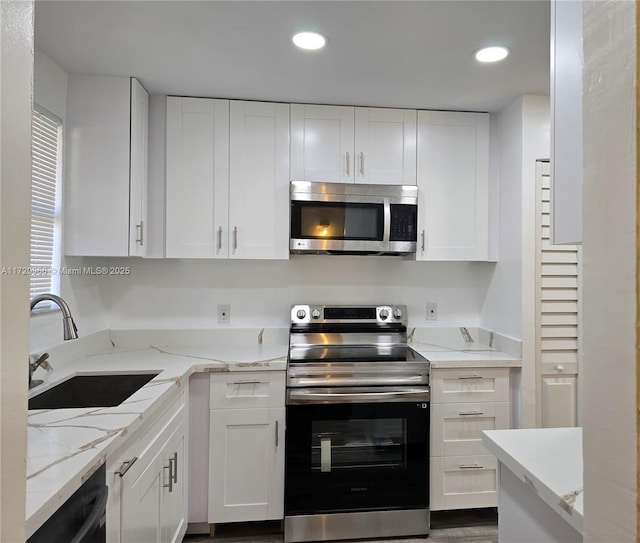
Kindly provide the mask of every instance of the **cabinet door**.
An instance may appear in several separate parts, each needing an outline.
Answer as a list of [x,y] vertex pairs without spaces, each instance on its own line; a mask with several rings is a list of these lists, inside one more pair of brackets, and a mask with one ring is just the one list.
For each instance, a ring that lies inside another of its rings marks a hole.
[[164,480],[162,498],[162,518],[163,542],[170,543],[177,543],[181,541],[186,531],[187,525],[187,491],[186,478],[188,473],[186,464],[187,460],[185,445],[185,423],[183,422],[170,437],[162,453],[164,473]]
[[148,153],[149,113],[149,95],[136,78],[131,78],[131,141],[130,174],[130,202],[129,235],[129,256],[147,256],[147,232],[145,231],[147,222]]
[[323,182],[354,182],[354,107],[291,104],[291,180],[301,180]]
[[166,208],[166,256],[170,258],[228,258],[228,141],[229,103],[225,100],[167,97]]
[[266,409],[234,409],[212,410],[210,419],[209,518],[210,523],[282,519],[284,494],[284,408]]
[[372,108],[355,108],[355,183],[362,183],[412,185],[416,185],[416,110]]
[[542,427],[550,428],[557,427],[575,427],[577,422],[576,416],[577,394],[577,375],[561,377],[547,376],[542,376],[542,389],[541,393],[542,411]]
[[261,259],[288,259],[289,255],[289,106],[285,104],[237,101],[230,101],[230,167],[229,202],[230,258]]
[[101,76],[69,75],[67,91],[67,113],[65,131],[65,147],[66,151],[64,203],[64,254],[74,256],[129,256],[129,233],[130,101],[130,78]]
[[489,195],[488,172],[489,142],[489,114],[476,113],[420,111],[418,117],[417,183],[419,188],[418,229],[420,234],[416,259],[421,260],[488,260],[489,223]]
[[[122,477],[122,504],[120,542],[127,542],[142,541],[150,543],[162,543],[162,515],[161,504],[164,479],[164,472],[161,453],[157,453],[147,464],[139,476]],[[138,459],[142,461],[147,459]]]

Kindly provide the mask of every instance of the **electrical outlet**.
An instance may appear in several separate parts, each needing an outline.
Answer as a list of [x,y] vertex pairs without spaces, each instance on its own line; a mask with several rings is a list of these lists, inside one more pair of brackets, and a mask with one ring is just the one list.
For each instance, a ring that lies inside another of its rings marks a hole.
[[218,319],[218,323],[228,324],[230,321],[230,305],[226,304],[222,305],[218,305],[217,308]]
[[437,320],[438,316],[437,303],[433,302],[430,302],[426,304],[426,319],[429,320]]

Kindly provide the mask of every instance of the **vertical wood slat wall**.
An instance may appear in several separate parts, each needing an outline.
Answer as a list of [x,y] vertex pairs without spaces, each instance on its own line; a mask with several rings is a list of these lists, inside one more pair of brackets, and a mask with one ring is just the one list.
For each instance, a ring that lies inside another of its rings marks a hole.
[[536,332],[537,424],[544,427],[577,426],[577,388],[581,347],[580,341],[581,283],[580,279],[581,259],[581,248],[577,245],[555,245],[551,243],[550,161],[538,160],[536,164]]

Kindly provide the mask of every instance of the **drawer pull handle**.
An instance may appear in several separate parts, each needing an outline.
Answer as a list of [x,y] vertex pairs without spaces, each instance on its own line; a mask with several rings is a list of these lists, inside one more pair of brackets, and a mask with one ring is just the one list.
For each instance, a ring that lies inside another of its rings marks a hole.
[[559,371],[564,371],[564,366],[562,365],[556,365],[556,370]]
[[169,470],[168,480],[168,484],[163,484],[163,488],[168,488],[170,493],[173,491],[174,478],[173,475],[173,458],[169,459],[169,465],[164,467],[165,470]]
[[459,376],[459,379],[462,380],[478,379],[482,379],[483,378],[481,375],[473,374],[471,375],[465,375]]
[[459,469],[483,469],[484,467],[483,465],[477,464],[459,464]]
[[131,460],[123,462],[119,470],[114,472],[114,473],[118,475],[121,479],[126,473],[138,459],[137,457],[133,457]]
[[178,454],[177,450],[174,454],[172,461],[173,461],[173,472],[172,479],[173,483],[177,484],[178,482],[177,474],[178,470]]
[[262,382],[257,380],[252,380],[250,381],[234,381],[233,383],[234,385],[249,384],[259,384]]
[[472,416],[476,415],[476,416],[485,414],[481,411],[461,411],[460,410],[459,415],[464,416]]

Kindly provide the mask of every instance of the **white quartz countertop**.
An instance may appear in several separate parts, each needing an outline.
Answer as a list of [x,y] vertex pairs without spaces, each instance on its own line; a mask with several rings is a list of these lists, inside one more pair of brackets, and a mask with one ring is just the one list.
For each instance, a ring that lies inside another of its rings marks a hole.
[[[29,410],[28,418],[26,527],[28,537],[36,531],[110,455],[122,446],[130,435],[165,406],[173,391],[192,374],[198,372],[237,371],[285,371],[288,348],[288,329],[227,329],[210,331],[196,330],[146,330],[104,331],[48,349],[54,370],[48,374],[39,368],[33,378],[44,378],[46,382],[29,392],[31,397],[77,374],[130,373],[160,372],[156,377],[118,406],[101,408]],[[432,368],[462,367],[520,367],[520,358],[499,351],[483,343],[476,328],[471,330],[478,341],[465,342],[457,329],[416,330],[411,347],[430,360]]]
[[554,510],[579,533],[583,533],[583,479],[582,428],[537,428],[529,429],[495,430],[483,432],[483,443],[490,452]]
[[27,537],[31,536],[111,454],[124,444],[126,438],[164,406],[172,391],[194,372],[286,370],[287,344],[226,345],[219,344],[132,348],[109,348],[70,362],[46,375],[46,383],[30,391],[30,397],[76,374],[133,373],[160,372],[156,377],[118,406],[105,408],[29,410],[28,419],[26,525]]

